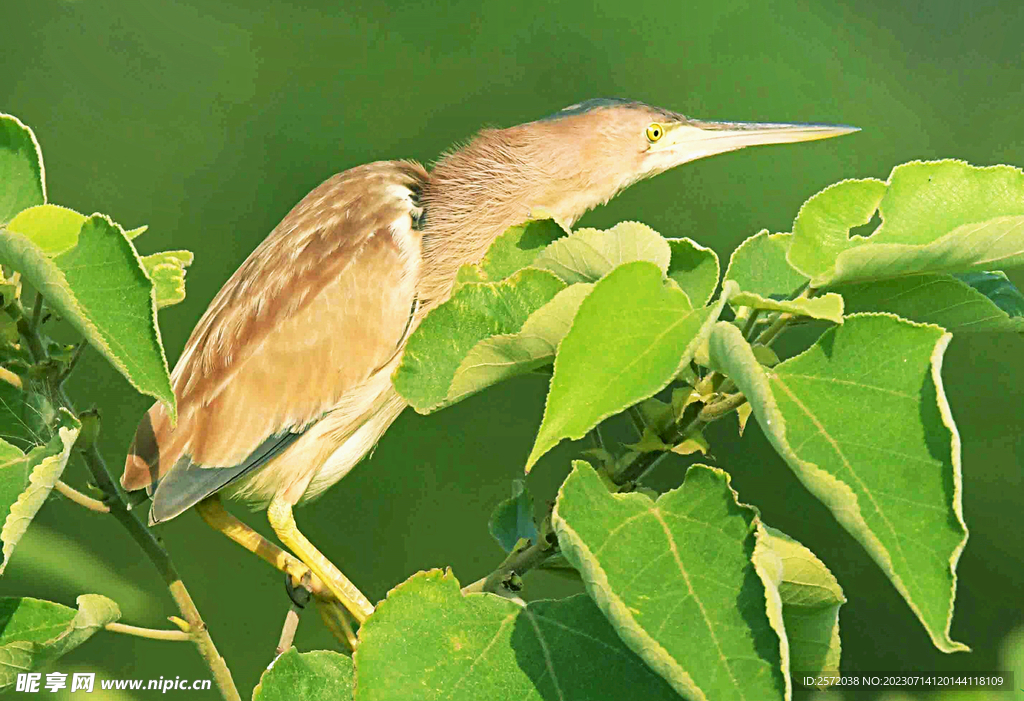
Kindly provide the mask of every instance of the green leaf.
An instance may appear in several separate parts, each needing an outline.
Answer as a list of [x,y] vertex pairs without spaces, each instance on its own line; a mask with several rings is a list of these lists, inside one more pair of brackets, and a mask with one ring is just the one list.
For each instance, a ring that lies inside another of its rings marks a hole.
[[[610,494],[598,474],[587,463],[575,460],[573,471],[560,488],[552,519],[564,555],[582,574],[587,590],[627,644],[684,697],[727,701],[731,699],[790,699],[785,637],[780,635],[778,592],[768,588],[753,559],[756,542],[756,511],[738,503],[726,472],[697,464],[689,469],[682,486],[653,500],[641,494]],[[775,609],[775,621],[770,620],[769,605]]]
[[741,290],[759,295],[764,298],[782,300],[794,297],[808,282],[808,278],[792,267],[786,259],[794,235],[786,233],[770,235],[766,229],[757,234],[747,239],[734,250],[725,274],[725,279],[737,282]]
[[27,236],[0,228],[0,259],[23,274],[33,287],[40,291],[52,307],[68,321],[141,392],[162,401],[176,418],[175,401],[158,327],[151,283],[133,247],[120,227],[103,215],[91,215],[82,226],[76,246],[50,259]]
[[793,227],[793,237],[788,254],[788,262],[798,271],[808,277],[814,278],[813,286],[821,286],[818,281],[833,270],[837,256],[851,246],[849,232],[851,228],[868,224],[886,192],[887,184],[874,178],[859,180],[847,180],[832,185],[811,197],[800,209]]
[[[82,424],[63,407],[59,412],[60,420],[55,437],[45,446],[40,446],[30,451],[24,459],[29,474],[27,487],[20,492],[13,503],[2,504],[6,514],[0,534],[2,545],[3,562],[0,566],[0,575],[4,571],[17,544],[51,492],[63,472],[69,458],[71,449],[78,436]],[[14,487],[21,475],[21,469],[15,466],[11,473],[3,475],[4,483],[2,492],[8,495],[14,493]]]
[[675,281],[686,294],[695,307],[705,306],[710,302],[718,286],[720,271],[720,264],[717,256],[713,250],[700,245],[688,238],[666,239],[670,248],[671,256],[667,272],[667,276]]
[[[53,258],[72,249],[78,244],[80,231],[88,218],[71,209],[52,204],[43,204],[24,210],[7,224],[6,230],[26,236],[47,256]],[[168,251],[140,258],[146,273],[152,279],[158,309],[183,301],[185,296],[184,279],[184,269],[194,261],[190,251]],[[123,232],[126,238],[131,239],[145,231],[146,226],[130,231]]]
[[538,533],[534,519],[533,500],[523,480],[514,480],[512,484],[512,496],[498,504],[492,513],[488,525],[489,532],[506,552],[511,552],[522,538],[536,543]]
[[730,297],[729,304],[734,307],[739,307],[743,306],[761,310],[778,311],[811,318],[827,320],[837,324],[843,324],[844,302],[843,297],[835,293],[828,293],[824,295],[812,298],[803,297],[790,300],[775,300],[763,297],[755,293],[740,291]]
[[910,323],[892,315],[848,315],[844,324],[827,330],[809,350],[771,369],[762,368],[740,332],[732,324],[718,323],[710,335],[709,350],[712,366],[728,375],[746,396],[763,431],[803,484],[832,511],[837,520],[862,544],[918,616],[938,649],[948,652],[968,649],[949,637],[956,587],[956,566],[968,534],[962,516],[960,441],[941,382],[942,357],[951,336],[938,327]]
[[[1008,166],[977,168],[956,160],[914,162],[895,167],[886,183],[873,180],[843,182],[816,195],[803,206],[794,225],[794,240],[789,252],[789,263],[811,277],[814,287],[916,274],[966,271],[1024,264],[1024,172]],[[883,222],[870,237],[849,237],[849,228],[867,223],[876,207]]]
[[449,391],[462,361],[479,341],[495,336],[519,332],[530,315],[555,297],[566,285],[551,273],[541,270],[525,269],[500,282],[468,283],[456,290],[449,300],[432,310],[408,340],[401,363],[393,375],[395,389],[420,413],[429,413],[450,404]]
[[298,698],[304,701],[339,701],[352,698],[352,691],[355,683],[352,659],[337,652],[325,650],[300,653],[293,647],[279,656],[263,674],[253,693],[253,701],[293,701]]
[[794,677],[824,675],[838,675],[841,649],[839,630],[839,609],[846,601],[842,588],[830,571],[809,549],[787,535],[771,527],[761,526],[758,530],[758,540],[781,564],[781,575],[778,587],[783,607],[783,616],[790,652],[791,668]]
[[519,270],[530,265],[545,248],[554,241],[569,234],[552,218],[537,218],[511,227],[496,238],[481,261],[477,264],[464,265],[459,271],[457,282],[495,282],[503,280]]
[[53,257],[73,248],[78,242],[79,233],[86,219],[84,215],[74,210],[54,204],[42,204],[23,210],[6,225],[7,230],[24,235],[32,240],[35,245],[39,247],[46,256]]
[[[866,312],[890,312],[912,321],[935,324],[953,332],[1009,331],[1024,332],[1024,297],[1007,281],[1008,287],[990,287],[997,302],[952,274],[925,274],[910,277],[840,285],[834,289],[846,299],[847,313]],[[968,273],[984,286],[982,275],[995,275],[992,273]],[[1005,310],[996,302],[1003,303]]]
[[1003,271],[975,271],[953,275],[959,280],[965,283],[989,299],[1002,311],[1012,318],[1024,317],[1024,295],[1008,278]]
[[158,309],[177,304],[185,299],[185,270],[193,261],[194,257],[191,252],[184,250],[177,250],[158,253],[142,257],[141,261],[147,273],[153,282],[155,299]]
[[553,298],[530,315],[518,333],[495,335],[479,341],[462,360],[451,382],[445,403],[454,403],[489,386],[518,375],[526,373],[553,362],[559,344],[569,330],[580,305],[592,288],[592,284],[578,283],[561,290]]
[[549,699],[564,701],[592,701],[596,699],[642,699],[646,701],[678,701],[678,696],[623,644],[590,599],[583,595],[561,600],[539,601],[525,605],[491,594],[462,595],[454,575],[434,570],[419,573],[392,590],[360,630],[361,643],[354,656],[358,678],[355,701],[394,701],[398,699],[473,701],[519,701]]
[[0,525],[4,522],[10,513],[10,508],[17,500],[28,484],[29,468],[27,457],[19,448],[5,441],[0,440]]
[[29,207],[40,204],[46,201],[45,177],[40,146],[32,130],[15,117],[0,112],[0,226],[9,221],[19,212]]
[[[649,226],[636,222],[622,222],[608,230],[580,229],[548,246],[532,263],[533,267],[551,271],[567,283],[595,282],[622,264],[637,261],[648,261],[655,264],[663,275],[668,271],[672,253],[669,243]],[[685,267],[681,259],[680,266]]]
[[78,611],[56,603],[31,598],[7,597],[0,598],[0,660],[0,691],[7,690],[15,684],[18,674],[38,670],[79,646],[104,626],[120,619],[120,611],[113,601],[100,595],[88,594],[77,597]]
[[526,466],[528,472],[540,457],[564,438],[579,439],[601,421],[653,395],[665,387],[692,358],[698,345],[705,339],[731,291],[727,290],[714,306],[694,310],[686,296],[673,281],[664,282],[661,269],[646,260],[621,265],[597,283],[580,306],[571,329],[559,346],[542,424]]
[[49,427],[56,417],[52,407],[43,395],[17,387],[0,379],[0,438],[10,442],[22,450],[26,450],[48,441],[51,434]]

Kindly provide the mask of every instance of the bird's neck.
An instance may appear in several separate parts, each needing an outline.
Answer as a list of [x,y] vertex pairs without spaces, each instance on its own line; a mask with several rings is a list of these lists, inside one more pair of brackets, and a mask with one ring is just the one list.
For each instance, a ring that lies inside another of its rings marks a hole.
[[573,179],[570,174],[543,171],[530,163],[540,161],[524,148],[510,148],[506,142],[496,143],[479,136],[476,141],[440,161],[433,170],[421,196],[424,209],[423,238],[423,269],[420,297],[428,308],[445,300],[450,294],[458,268],[463,264],[479,262],[494,239],[510,227],[533,216],[550,216],[569,227],[588,210],[610,198],[615,193],[600,193]]

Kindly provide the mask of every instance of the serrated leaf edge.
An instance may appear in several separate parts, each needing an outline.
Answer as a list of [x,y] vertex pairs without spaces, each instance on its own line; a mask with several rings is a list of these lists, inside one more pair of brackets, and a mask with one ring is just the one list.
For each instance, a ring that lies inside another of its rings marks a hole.
[[[944,633],[946,640],[940,639],[928,626],[920,609],[901,578],[894,570],[888,551],[870,529],[860,512],[857,496],[849,486],[811,462],[800,459],[791,448],[785,434],[785,421],[777,407],[767,373],[757,362],[749,345],[736,327],[726,321],[716,327],[722,328],[724,334],[739,337],[743,355],[749,354],[751,366],[760,370],[755,383],[763,396],[760,398],[773,414],[773,421],[766,422],[761,419],[759,410],[753,401],[754,413],[766,436],[778,452],[793,469],[794,473],[815,497],[828,507],[836,519],[868,552],[897,589],[906,603],[921,623],[937,649],[944,652],[969,651],[970,647],[952,640],[950,636],[957,581],[955,568],[967,539],[966,527],[963,521],[961,500],[962,476],[959,467],[954,468],[954,508],[965,535],[949,562],[952,576],[950,608]],[[887,317],[918,327],[934,328],[943,332],[932,352],[932,371],[934,375],[936,352],[943,353],[949,341],[941,342],[947,335],[951,340],[951,334],[936,325],[914,322],[890,313],[874,312],[850,315],[846,318],[874,316]],[[956,452],[955,466],[960,464],[959,452],[960,442],[958,433],[953,433],[952,449]],[[952,426],[952,414],[944,400],[948,421]],[[812,347],[786,361],[804,356],[812,351]],[[835,494],[845,497],[848,504],[837,498]],[[937,392],[943,387],[937,384]]]

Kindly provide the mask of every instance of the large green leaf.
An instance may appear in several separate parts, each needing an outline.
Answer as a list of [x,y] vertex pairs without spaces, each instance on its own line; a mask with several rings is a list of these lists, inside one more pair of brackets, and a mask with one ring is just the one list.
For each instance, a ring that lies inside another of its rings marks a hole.
[[540,253],[552,242],[569,234],[554,219],[546,218],[530,219],[522,224],[512,226],[495,239],[482,260],[476,264],[468,264],[461,267],[458,273],[457,282],[495,282],[503,280],[519,270],[529,266]]
[[561,600],[537,601],[527,605],[492,594],[462,594],[454,575],[436,570],[419,573],[392,590],[360,630],[361,643],[354,656],[357,673],[356,701],[436,700],[465,701],[526,701],[530,700],[591,701],[598,699],[642,699],[646,701],[671,701],[679,697],[627,647],[585,594]]
[[[788,254],[789,263],[811,278],[814,287],[926,273],[952,272],[1024,265],[1024,172],[1008,166],[978,168],[959,161],[948,161],[914,162],[895,167],[886,183],[875,180],[847,181],[833,186],[812,197],[802,208],[794,225],[794,238]],[[868,223],[876,208],[883,222],[870,237],[849,237],[850,228]]]
[[90,594],[77,597],[78,611],[56,603],[30,598],[6,597],[0,598],[0,692],[14,686],[18,674],[37,670],[67,653],[84,642],[104,626],[120,618],[120,611],[114,602],[100,595]]
[[835,288],[846,301],[848,313],[865,312],[890,312],[912,321],[935,324],[953,332],[992,331],[1024,331],[1024,297],[1002,276],[1006,286],[998,286],[999,278],[990,273],[969,273],[971,280],[975,280],[1007,309],[1002,308],[991,298],[957,276],[939,273],[932,273],[902,278],[841,285]]
[[[554,241],[532,262],[531,266],[551,271],[567,283],[595,282],[622,264],[637,261],[648,261],[656,265],[663,275],[667,273],[672,255],[669,242],[648,226],[637,222],[622,222],[607,230],[579,229],[567,237]],[[685,263],[680,258],[680,270],[685,269]]]
[[[392,376],[396,390],[420,413],[428,413],[456,401],[449,396],[453,381],[462,362],[475,345],[486,338],[519,332],[531,314],[553,299],[558,292],[565,288],[565,283],[548,271],[525,269],[499,282],[467,283],[458,288],[450,299],[432,311],[424,320],[409,339],[400,365]],[[461,397],[473,390],[464,390]]]
[[637,261],[621,265],[598,282],[580,306],[571,329],[559,346],[542,424],[526,465],[528,471],[542,455],[564,438],[579,439],[601,421],[660,391],[691,361],[698,345],[705,339],[731,291],[727,289],[715,306],[693,309],[687,297],[672,280],[665,282],[661,269],[649,261]]
[[17,270],[45,297],[48,303],[68,321],[141,392],[165,403],[172,415],[176,416],[175,402],[156,318],[156,308],[151,283],[134,248],[120,227],[103,215],[92,215],[83,223],[75,246],[51,259],[25,235],[0,228],[0,260]]
[[502,334],[485,338],[472,347],[460,364],[451,382],[445,404],[453,403],[498,382],[526,373],[553,362],[559,344],[569,330],[580,305],[594,286],[587,283],[578,283],[561,290],[549,301],[530,315],[518,333]]
[[833,270],[837,256],[853,244],[848,236],[851,228],[868,224],[886,192],[886,183],[873,179],[848,180],[837,183],[814,195],[801,206],[793,227],[793,238],[789,246],[788,261],[799,272],[814,279],[813,285],[820,286],[820,280]]
[[[47,445],[35,447],[24,458],[25,469],[28,473],[28,482],[16,496],[14,502],[0,504],[0,513],[5,512],[5,517],[0,533],[3,561],[0,565],[0,575],[9,563],[12,552],[49,495],[63,472],[69,458],[71,449],[78,436],[82,424],[63,407],[59,412],[59,421],[54,438]],[[22,468],[14,466],[11,471],[0,474],[0,478],[3,482],[0,493],[12,495],[22,474]],[[14,454],[8,453],[12,459]]]
[[0,112],[0,226],[9,221],[19,212],[29,207],[46,202],[45,178],[40,147],[32,130],[15,117]]
[[741,290],[759,295],[765,298],[780,300],[788,299],[796,295],[808,282],[808,278],[792,267],[786,259],[793,238],[792,234],[784,233],[770,235],[766,229],[757,234],[747,239],[736,248],[732,254],[725,275],[725,279],[737,282]]
[[769,573],[759,572],[753,559],[756,543],[756,511],[738,503],[726,472],[700,465],[689,468],[682,486],[653,500],[640,493],[612,495],[596,472],[583,461],[575,461],[573,472],[561,486],[552,519],[564,555],[580,571],[589,593],[629,647],[687,698],[727,701],[731,699],[790,699],[787,641],[782,632],[778,591],[764,581]]
[[938,327],[912,323],[891,315],[849,315],[844,325],[827,330],[809,350],[769,370],[762,367],[740,332],[732,324],[718,323],[711,334],[709,346],[711,365],[728,375],[747,397],[765,434],[805,486],[830,509],[839,522],[860,542],[887,575],[925,627],[937,648],[949,652],[968,649],[949,638],[956,588],[956,565],[968,537],[962,514],[960,441],[941,383],[941,359],[951,337]]
[[782,565],[777,587],[783,606],[783,618],[790,651],[791,669],[794,677],[826,675],[838,675],[841,651],[838,613],[846,599],[838,582],[829,570],[809,549],[777,529],[761,526],[758,532],[758,542]]
[[[21,234],[30,239],[47,256],[53,258],[74,248],[78,244],[80,232],[88,217],[71,209],[52,204],[43,204],[24,210],[6,225],[8,231]],[[192,252],[180,250],[154,254],[139,259],[153,283],[155,298],[159,309],[185,300],[184,271],[193,261]],[[126,238],[131,239],[144,231],[146,227],[124,232]]]
[[700,245],[688,238],[666,238],[670,248],[671,256],[667,272],[667,276],[675,281],[686,294],[694,307],[704,306],[711,300],[718,285],[720,273],[720,264],[716,253],[711,249]]
[[294,647],[281,654],[263,674],[253,693],[253,701],[345,701],[351,699],[354,685],[354,666],[351,658],[336,652],[325,650],[300,653]]

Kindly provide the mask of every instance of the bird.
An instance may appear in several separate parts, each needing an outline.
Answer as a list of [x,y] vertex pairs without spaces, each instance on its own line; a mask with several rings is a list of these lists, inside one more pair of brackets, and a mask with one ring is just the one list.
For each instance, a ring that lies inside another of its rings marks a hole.
[[[479,261],[497,236],[540,210],[570,227],[587,211],[608,201],[631,185],[688,162],[750,146],[826,139],[858,131],[847,125],[704,121],[635,100],[600,98],[574,104],[543,118],[508,128],[489,128],[442,156],[430,170],[411,160],[378,161],[336,173],[306,195],[254,250],[218,292],[195,327],[171,374],[178,414],[176,424],[165,405],[157,402],[142,419],[128,452],[121,483],[129,491],[146,489],[151,499],[149,524],[163,523],[194,506],[208,523],[294,577],[311,572],[361,625],[375,607],[298,529],[292,508],[319,495],[340,480],[367,455],[406,406],[390,380],[410,336],[427,313],[450,297],[459,266]],[[220,493],[266,508],[271,527],[288,551],[279,549],[222,508]]]

